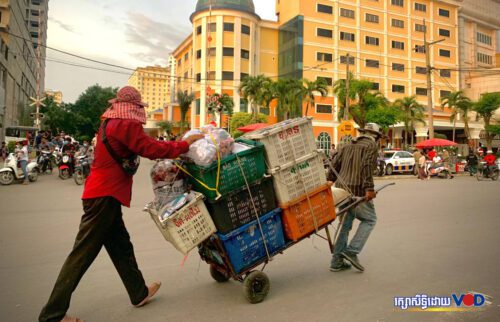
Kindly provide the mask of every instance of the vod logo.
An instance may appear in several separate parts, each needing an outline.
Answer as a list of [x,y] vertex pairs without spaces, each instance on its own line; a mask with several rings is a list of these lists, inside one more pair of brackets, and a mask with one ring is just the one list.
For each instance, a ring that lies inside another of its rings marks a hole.
[[485,303],[485,299],[484,295],[480,294],[476,294],[468,293],[466,294],[462,294],[458,295],[456,294],[452,294],[452,298],[455,303],[457,307],[479,307],[484,305]]

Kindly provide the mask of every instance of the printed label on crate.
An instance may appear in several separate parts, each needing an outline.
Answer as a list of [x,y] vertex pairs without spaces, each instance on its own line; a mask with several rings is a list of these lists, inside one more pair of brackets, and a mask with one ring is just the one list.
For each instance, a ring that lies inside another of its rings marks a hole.
[[278,133],[278,137],[282,140],[288,139],[287,138],[295,135],[300,134],[300,127],[297,125],[291,128],[287,129],[286,129]]
[[201,211],[197,205],[193,205],[195,206],[190,207],[182,217],[176,218],[173,219],[173,223],[177,226],[175,227],[180,227],[187,223],[201,213]]
[[301,163],[291,168],[290,172],[294,174],[297,173],[297,168],[301,170],[302,170],[306,169],[310,167],[310,165],[309,161],[307,161],[302,163]]

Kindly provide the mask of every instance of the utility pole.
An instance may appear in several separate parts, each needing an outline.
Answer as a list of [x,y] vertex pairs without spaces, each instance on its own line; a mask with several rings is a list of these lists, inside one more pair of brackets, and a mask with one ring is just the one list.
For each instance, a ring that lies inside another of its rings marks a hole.
[[349,120],[349,107],[350,99],[349,95],[350,91],[350,73],[349,69],[350,63],[350,56],[348,52],[346,55],[346,97],[344,113],[344,120]]
[[427,40],[427,28],[426,23],[424,18],[423,22],[424,24],[424,48],[426,59],[426,63],[427,85],[428,109],[429,121],[429,138],[434,140],[434,135],[433,112],[433,101],[432,96],[433,92],[432,79],[432,72],[434,68],[431,66],[430,59],[430,46],[440,42],[444,41],[445,39],[438,40],[430,43]]

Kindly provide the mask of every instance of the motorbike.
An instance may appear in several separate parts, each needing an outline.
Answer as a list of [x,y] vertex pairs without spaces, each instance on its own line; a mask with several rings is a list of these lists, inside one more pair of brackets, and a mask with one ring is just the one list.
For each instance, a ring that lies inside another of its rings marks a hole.
[[488,167],[486,164],[486,162],[482,161],[481,163],[480,161],[478,168],[477,167],[476,177],[479,182],[483,179],[492,179],[493,181],[497,181],[499,177],[500,173],[499,169],[498,164],[493,165]]
[[448,179],[453,179],[454,177],[451,172],[449,168],[445,163],[441,162],[430,166],[428,170],[429,175],[432,177],[436,177]]
[[384,160],[377,160],[376,166],[374,169],[373,175],[382,177],[383,175],[384,177],[386,169],[386,164]]
[[88,156],[79,156],[77,157],[76,158],[76,164],[74,174],[74,178],[75,182],[78,186],[83,184],[90,173],[90,164]]
[[71,153],[63,153],[58,164],[59,173],[59,177],[64,180],[71,178],[73,174],[74,165],[73,164],[73,154]]
[[52,164],[52,160],[53,154],[49,151],[40,151],[40,153],[37,159],[38,168],[41,170],[40,174],[46,174],[47,170],[48,172],[49,170],[51,175],[53,170]]
[[[4,163],[4,167],[0,171],[0,184],[5,185],[9,185],[16,181],[24,181],[25,177],[17,157],[14,153],[10,153]],[[39,169],[36,162],[29,162],[27,166],[28,178],[30,182],[35,182],[38,178]]]

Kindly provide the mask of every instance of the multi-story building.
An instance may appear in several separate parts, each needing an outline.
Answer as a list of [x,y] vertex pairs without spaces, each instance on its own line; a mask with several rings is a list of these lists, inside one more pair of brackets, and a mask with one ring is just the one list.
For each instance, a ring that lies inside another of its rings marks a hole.
[[167,68],[159,66],[149,66],[145,67],[138,67],[128,80],[128,85],[135,87],[141,94],[143,101],[150,105],[145,109],[150,114],[154,111],[164,108],[170,94],[169,77],[170,70]]
[[54,101],[56,104],[61,105],[63,101],[63,95],[61,91],[50,90],[46,90],[48,91],[45,91],[45,96],[48,97],[53,97]]
[[20,1],[0,0],[0,124],[2,128],[0,132],[0,138],[3,139],[4,129],[9,126],[18,125],[20,114],[23,109],[27,107],[30,97],[36,96],[37,90],[37,74],[38,70],[35,50],[30,41],[31,37],[27,22],[30,18],[31,12],[31,5],[29,1]]
[[39,70],[40,74],[40,93],[44,92],[45,69],[46,63],[45,61],[46,53],[48,19],[48,4],[49,0],[26,0],[29,4],[29,15],[28,13],[25,20],[28,27],[33,46],[38,57],[39,54],[41,67]]
[[[247,111],[247,106],[238,93],[239,81],[247,75],[265,74],[275,80],[279,77],[292,77],[312,80],[323,78],[330,84],[346,77],[346,65],[349,60],[350,70],[356,78],[367,79],[374,83],[374,87],[392,101],[405,96],[416,95],[420,103],[427,106],[427,95],[432,95],[435,108],[435,125],[437,130],[445,131],[452,128],[449,119],[449,113],[438,108],[440,97],[459,86],[458,19],[458,6],[451,0],[346,0],[334,1],[292,0],[276,2],[277,22],[263,20],[255,13],[253,0],[199,0],[195,11],[191,16],[193,31],[173,53],[175,60],[176,89],[192,91],[197,99],[190,116],[192,126],[204,125],[209,119],[206,114],[206,94],[212,92],[225,93],[233,97],[236,111]],[[325,142],[337,141],[338,102],[331,88],[327,98],[318,97],[312,113],[315,135]],[[427,93],[425,53],[423,49],[425,32],[428,42],[444,39],[431,47],[430,58],[432,63],[434,86],[432,93]],[[392,131],[397,146],[400,142],[403,131],[401,126]],[[427,137],[427,128],[423,126],[417,130],[417,140]],[[276,112],[272,105],[269,113],[271,122],[276,120]]]

